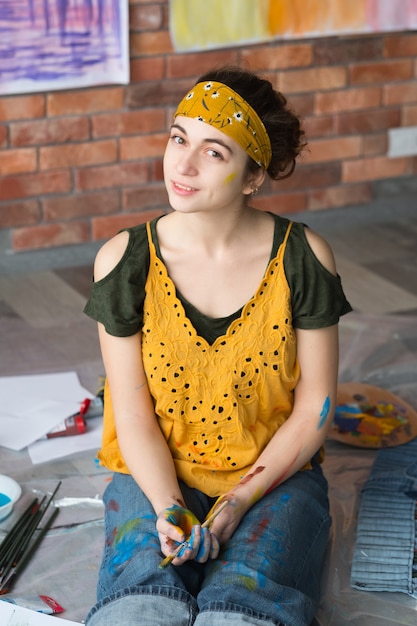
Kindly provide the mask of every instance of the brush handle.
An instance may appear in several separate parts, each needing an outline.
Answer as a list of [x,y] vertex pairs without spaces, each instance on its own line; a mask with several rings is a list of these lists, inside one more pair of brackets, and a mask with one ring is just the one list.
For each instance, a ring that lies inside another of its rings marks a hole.
[[224,500],[213,512],[210,516],[206,518],[202,524],[202,528],[209,528],[214,520],[224,509],[229,503],[229,501],[228,500]]
[[52,524],[59,512],[59,508],[55,508],[51,515],[46,521],[33,542],[28,548],[15,568],[13,572],[5,582],[0,586],[0,596],[9,593],[15,581],[15,580],[25,567],[33,555],[40,543]]
[[188,540],[183,540],[185,541],[181,542],[172,554],[167,556],[159,563],[158,568],[161,569],[165,568],[169,563],[171,563],[174,558],[176,558],[183,548],[185,548],[188,544]]
[[[162,569],[172,562],[172,560],[178,556],[181,551],[188,545],[188,540],[183,540],[172,554],[167,556],[159,563],[158,568]],[[224,500],[214,512],[208,517],[204,521],[201,525],[202,528],[209,528],[214,520],[217,516],[228,504],[228,500]]]

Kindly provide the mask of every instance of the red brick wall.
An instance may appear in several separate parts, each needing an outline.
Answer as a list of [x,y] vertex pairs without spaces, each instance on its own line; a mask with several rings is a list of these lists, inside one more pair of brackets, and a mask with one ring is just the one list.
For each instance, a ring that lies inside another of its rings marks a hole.
[[198,75],[216,65],[234,63],[262,71],[288,98],[292,106],[304,118],[309,147],[291,179],[280,182],[268,182],[256,200],[257,207],[283,213],[323,209],[365,203],[372,198],[374,182],[379,179],[414,175],[417,170],[417,157],[389,159],[387,155],[388,128],[417,125],[417,36],[415,32],[274,42],[265,44],[188,54],[175,54],[168,28],[168,1],[130,0],[131,83],[126,86],[109,86],[78,90],[0,97],[0,228],[10,230],[10,250],[18,251],[86,242],[110,237],[122,227],[141,222],[167,210],[161,163],[169,122],[175,105]]

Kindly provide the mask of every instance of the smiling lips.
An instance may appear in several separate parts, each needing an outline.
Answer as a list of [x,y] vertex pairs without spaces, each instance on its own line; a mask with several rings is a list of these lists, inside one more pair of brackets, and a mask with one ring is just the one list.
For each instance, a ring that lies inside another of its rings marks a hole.
[[196,188],[190,187],[173,181],[172,184],[174,191],[175,191],[179,194],[184,195],[188,195],[198,190]]

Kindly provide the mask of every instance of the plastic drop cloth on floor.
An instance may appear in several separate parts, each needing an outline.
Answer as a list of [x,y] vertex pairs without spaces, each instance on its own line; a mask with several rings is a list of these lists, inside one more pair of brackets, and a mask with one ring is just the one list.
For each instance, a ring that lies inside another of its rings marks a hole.
[[[65,610],[60,618],[82,622],[95,599],[95,588],[103,544],[103,510],[101,495],[112,474],[95,463],[95,450],[34,466],[25,451],[18,453],[0,447],[0,472],[13,476],[22,486],[24,492],[18,507],[23,510],[25,502],[39,492],[51,494],[59,481],[63,481],[54,502],[61,508],[51,531],[45,537],[35,555],[16,583],[11,595],[22,596],[45,594],[55,599]],[[360,591],[350,587],[350,575],[361,489],[366,482],[376,454],[376,450],[362,449],[331,441],[326,444],[324,470],[328,479],[333,523],[322,581],[322,599],[317,616],[318,626],[376,626],[415,625],[417,621],[417,600],[403,593],[369,592]],[[340,325],[340,382],[362,382],[390,389],[417,410],[417,318],[408,316],[380,316],[351,313],[343,318]],[[11,522],[10,518],[0,522],[0,541]]]
[[[385,592],[366,592],[350,588],[351,566],[355,543],[358,513],[360,505],[361,490],[368,478],[376,455],[376,450],[358,448],[331,441],[326,444],[326,456],[323,467],[328,480],[333,523],[330,543],[323,576],[323,597],[317,616],[319,626],[378,626],[415,625],[417,621],[417,600],[406,594]],[[417,321],[415,317],[365,315],[352,313],[345,317],[340,324],[340,340],[341,350],[339,374],[340,382],[356,381],[389,389],[417,410]]]

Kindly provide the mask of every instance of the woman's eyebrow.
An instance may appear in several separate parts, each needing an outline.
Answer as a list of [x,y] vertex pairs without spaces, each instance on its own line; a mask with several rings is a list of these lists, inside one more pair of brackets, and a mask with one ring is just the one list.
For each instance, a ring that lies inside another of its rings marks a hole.
[[[214,138],[212,138],[208,137],[210,138],[205,138],[204,137],[203,142],[208,143],[215,143],[220,145],[229,151],[230,154],[233,154],[233,151],[231,147],[220,139]],[[187,133],[185,129],[180,125],[176,123],[175,123],[171,125],[171,130],[175,128],[179,130],[185,135],[187,135]]]

